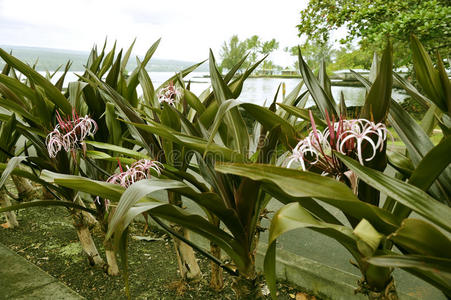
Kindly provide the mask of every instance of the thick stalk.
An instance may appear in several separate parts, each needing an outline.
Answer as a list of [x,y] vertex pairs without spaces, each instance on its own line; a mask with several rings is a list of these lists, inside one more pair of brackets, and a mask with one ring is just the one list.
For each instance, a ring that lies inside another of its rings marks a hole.
[[105,251],[107,262],[107,271],[108,275],[115,276],[119,275],[119,268],[117,263],[116,254],[115,254],[111,240],[109,240],[104,243]]
[[360,288],[355,292],[360,292],[365,294],[367,295],[369,300],[399,300],[393,278],[391,278],[391,280],[385,286],[383,289],[377,290],[372,289],[366,282],[359,282]]
[[[173,240],[175,250],[179,269],[182,280],[197,280],[201,278],[201,272],[194,253],[193,249],[185,243],[174,237]],[[168,191],[168,195],[169,203],[177,206],[182,207],[182,203],[180,195]],[[190,241],[189,235],[189,231],[180,226],[173,224],[175,225],[170,225],[176,233],[183,236]]]
[[[215,263],[211,261],[210,263],[211,269],[211,275],[210,288],[218,292],[222,290],[224,287],[223,272],[221,267]],[[210,243],[210,250],[212,255],[218,259],[221,260],[221,249],[215,244],[211,242]]]
[[89,261],[91,265],[100,266],[104,266],[104,261],[100,256],[97,249],[88,226],[85,221],[84,215],[78,210],[74,210],[71,214],[73,221],[74,226],[76,229],[79,240],[82,247],[87,256]]
[[259,284],[258,277],[254,269],[252,273],[246,274],[242,274],[236,277],[233,277],[232,288],[234,291],[238,300],[248,300],[263,299],[263,298]]
[[[216,291],[221,291],[224,287],[223,272],[221,267],[216,263],[212,261],[210,261],[211,271],[211,275],[210,288],[211,288]],[[210,251],[212,255],[220,261],[221,261],[221,248],[213,242],[210,242]],[[220,221],[216,216],[212,215],[209,217],[211,223],[212,223],[219,228],[220,222]]]
[[[187,281],[197,280],[201,278],[201,272],[194,253],[193,249],[185,243],[174,237],[173,240],[177,258],[180,274],[183,280],[189,280]],[[174,225],[173,228],[178,234],[183,235],[186,239],[190,240],[189,231],[177,225]]]
[[39,194],[36,188],[25,178],[18,176],[15,175],[11,175],[13,181],[17,190],[18,194],[18,198],[25,202],[34,200],[35,198],[39,198]]
[[[5,212],[5,213],[7,224],[6,224],[8,228],[14,228],[19,226],[16,216],[15,212],[13,211],[7,211],[9,212]],[[11,203],[8,197],[4,192],[5,191],[0,191],[0,206],[2,207],[6,207],[11,206]]]

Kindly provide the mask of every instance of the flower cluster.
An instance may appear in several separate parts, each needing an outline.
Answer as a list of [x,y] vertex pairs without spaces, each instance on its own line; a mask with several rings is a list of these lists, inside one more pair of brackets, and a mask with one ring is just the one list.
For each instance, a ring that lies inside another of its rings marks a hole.
[[72,151],[72,153],[81,146],[85,147],[83,142],[87,136],[93,136],[98,128],[96,122],[88,116],[83,117],[79,117],[74,108],[72,115],[72,121],[69,116],[67,119],[63,119],[57,111],[57,119],[58,123],[53,131],[48,134],[46,141],[47,149],[50,157],[55,157],[60,150],[63,149],[67,152]]
[[134,163],[124,171],[120,163],[119,162],[119,167],[121,172],[113,175],[108,178],[107,182],[111,183],[118,184],[126,188],[136,182],[141,180],[146,179],[150,176],[152,170],[160,176],[162,165],[160,162],[151,160],[142,159]]
[[179,101],[183,95],[183,91],[178,87],[175,86],[172,81],[171,81],[168,86],[161,89],[159,91],[157,95],[158,99],[161,103],[165,102],[170,105],[175,105],[176,101]]
[[[387,137],[388,131],[385,125],[381,123],[375,123],[365,119],[355,119],[347,120],[341,117],[336,123],[334,119],[331,121],[326,112],[327,128],[322,132],[317,129],[311,111],[310,116],[312,129],[308,136],[299,142],[294,149],[287,166],[288,168],[294,162],[299,162],[304,172],[306,169],[306,163],[313,165],[322,171],[322,175],[327,175],[340,176],[345,172],[340,161],[333,154],[334,150],[351,157],[357,158],[359,162],[363,165],[365,161],[369,161],[373,159],[378,151],[382,151]],[[372,154],[364,158],[364,151],[366,147],[370,147]]]
[[[137,161],[130,166],[131,167],[127,166],[125,172],[123,169],[121,164],[119,160],[118,161],[120,172],[112,175],[106,181],[106,182],[120,185],[127,188],[134,183],[141,180],[149,178],[151,175],[151,171],[153,171],[159,175],[161,174],[161,170],[163,167],[160,162],[151,160],[142,159]],[[110,201],[106,198],[104,204],[106,209],[108,209]],[[100,199],[97,195],[96,200],[97,204],[101,205]]]

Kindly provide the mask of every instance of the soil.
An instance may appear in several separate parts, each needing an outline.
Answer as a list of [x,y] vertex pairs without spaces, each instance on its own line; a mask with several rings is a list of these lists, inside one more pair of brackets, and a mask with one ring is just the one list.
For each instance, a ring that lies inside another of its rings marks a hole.
[[[109,276],[100,268],[91,267],[83,253],[66,209],[58,207],[32,208],[16,212],[20,226],[15,229],[6,229],[0,228],[0,242],[64,283],[78,293],[88,299],[126,299],[123,277],[119,276],[113,277]],[[222,292],[218,293],[209,288],[209,276],[210,265],[208,260],[198,255],[200,267],[203,272],[203,277],[200,281],[182,285],[177,274],[177,264],[172,243],[169,236],[164,233],[153,228],[143,235],[143,224],[137,223],[131,226],[129,244],[129,271],[130,289],[132,299],[232,299],[236,298],[230,287],[231,277],[225,273],[225,288]],[[299,289],[284,283],[278,283],[279,299],[319,299],[305,293]],[[99,250],[103,255],[103,236],[99,229],[93,229],[93,236]],[[0,216],[0,223],[5,222],[4,216]],[[151,240],[136,239],[143,236]]]

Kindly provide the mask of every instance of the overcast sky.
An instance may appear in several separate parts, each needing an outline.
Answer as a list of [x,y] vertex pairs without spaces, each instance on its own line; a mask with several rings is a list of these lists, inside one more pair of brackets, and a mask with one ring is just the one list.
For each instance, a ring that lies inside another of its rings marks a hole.
[[[280,42],[280,49],[299,44],[300,40],[297,35],[296,25],[299,21],[299,13],[306,5],[307,0],[266,0],[254,1],[236,0],[218,1],[190,0],[154,1],[126,0],[120,1],[108,0],[0,0],[0,45],[17,45],[89,51],[94,43],[102,46],[106,35],[111,43],[116,39],[120,47],[126,48],[136,36],[135,53],[141,55],[161,36],[162,40],[155,56],[159,58],[199,61],[208,57],[208,49],[212,48],[217,56],[223,42],[236,33],[242,40],[256,34],[264,40],[275,38]],[[288,60],[281,50],[271,58],[278,64],[286,64]]]

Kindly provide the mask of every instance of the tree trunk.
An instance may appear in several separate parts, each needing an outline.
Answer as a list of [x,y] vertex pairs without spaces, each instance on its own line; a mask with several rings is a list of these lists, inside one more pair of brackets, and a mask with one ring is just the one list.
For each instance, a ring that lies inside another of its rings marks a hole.
[[119,268],[117,262],[116,255],[113,249],[113,247],[110,239],[104,243],[106,256],[107,262],[107,271],[108,275],[115,276],[119,275]]
[[[201,278],[201,272],[194,253],[193,249],[185,243],[174,237],[173,236],[173,240],[179,268],[180,274],[183,280],[189,280],[187,281],[197,280]],[[186,239],[190,239],[189,235],[189,231],[177,225],[173,225],[172,227],[178,234],[183,235]]]
[[[191,247],[173,236],[173,241],[177,258],[180,273],[182,280],[188,280],[188,281],[200,279],[202,275],[193,250]],[[168,190],[168,195],[169,203],[177,206],[182,207],[182,203],[181,196],[169,191]],[[178,225],[174,224],[170,226],[180,235],[183,235],[186,239],[190,240],[189,231]]]
[[31,201],[39,197],[37,189],[25,178],[19,176],[13,175],[11,175],[13,181],[17,190],[18,194],[18,198],[25,202]]
[[[210,286],[213,290],[218,292],[222,290],[224,288],[223,273],[222,268],[215,263],[214,262],[210,262],[211,268],[211,277]],[[211,253],[212,255],[220,260],[221,260],[221,248],[219,247],[215,244],[211,242],[210,241],[210,245]]]
[[104,261],[100,256],[97,249],[92,237],[91,233],[88,226],[84,221],[84,215],[78,210],[74,210],[71,215],[73,220],[74,227],[76,228],[77,234],[81,245],[83,249],[86,254],[91,265],[100,266],[104,266]]
[[[12,228],[18,227],[19,225],[17,220],[16,215],[14,211],[9,211],[5,213],[7,223],[7,227]],[[4,191],[0,191],[0,206],[2,207],[6,207],[11,206],[11,204],[10,200],[6,194],[5,195]]]

